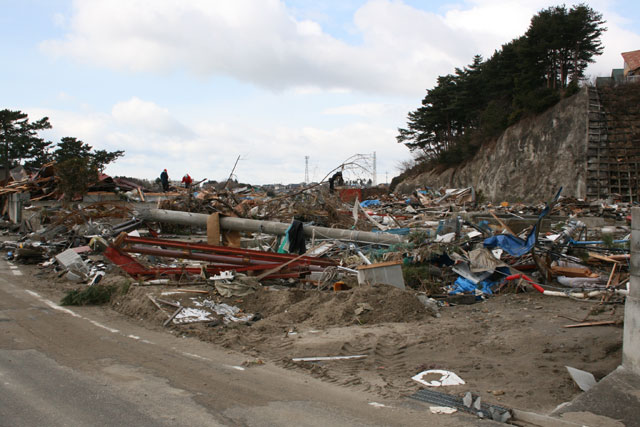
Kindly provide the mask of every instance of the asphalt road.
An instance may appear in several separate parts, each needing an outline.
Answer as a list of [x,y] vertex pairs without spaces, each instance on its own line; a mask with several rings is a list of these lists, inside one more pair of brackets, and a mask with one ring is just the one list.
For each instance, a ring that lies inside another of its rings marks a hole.
[[[418,425],[449,426],[490,424],[466,415],[432,415],[424,404],[406,399],[392,402],[381,401],[373,395],[336,386],[269,364],[245,368],[241,366],[247,357],[194,339],[175,336],[168,332],[144,329],[108,309],[92,307],[61,308],[43,293],[23,267],[0,260],[0,426],[159,426],[194,425],[205,426],[228,425],[264,426],[281,425],[301,426]],[[373,406],[373,402],[382,403],[385,407]]]

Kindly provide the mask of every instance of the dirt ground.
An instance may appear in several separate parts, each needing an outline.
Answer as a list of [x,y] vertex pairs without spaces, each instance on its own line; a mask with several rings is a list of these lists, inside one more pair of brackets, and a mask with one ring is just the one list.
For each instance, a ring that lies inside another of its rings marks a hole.
[[[171,324],[167,329],[177,334],[193,336],[247,354],[247,366],[268,361],[340,385],[374,392],[382,398],[394,399],[409,395],[424,387],[410,378],[425,369],[442,369],[454,372],[465,381],[465,385],[441,387],[440,391],[459,395],[472,391],[482,396],[484,401],[504,406],[547,413],[580,393],[564,366],[569,366],[591,372],[599,380],[621,364],[622,326],[562,327],[586,319],[623,321],[623,305],[545,296],[536,292],[500,294],[476,304],[441,307],[438,319],[417,300],[414,292],[383,285],[336,292],[270,287],[244,297],[221,298],[211,286],[194,286],[187,289],[209,291],[205,294],[178,292],[175,287],[134,285],[111,302],[113,309],[150,328],[159,329],[175,308],[163,305],[163,312],[150,301],[149,295],[191,307],[201,306],[205,300],[237,306],[246,314],[259,314],[258,319],[247,324],[231,322],[227,324],[220,319],[186,324]],[[57,295],[78,287],[33,265],[34,285]],[[316,362],[293,362],[293,357],[366,355],[359,359]],[[121,284],[126,278],[112,273],[104,281]]]

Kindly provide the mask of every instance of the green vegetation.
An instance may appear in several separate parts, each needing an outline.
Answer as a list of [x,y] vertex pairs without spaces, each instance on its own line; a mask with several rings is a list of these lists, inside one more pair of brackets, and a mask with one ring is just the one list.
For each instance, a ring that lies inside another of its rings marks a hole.
[[111,299],[112,295],[116,292],[117,287],[113,285],[104,285],[96,284],[96,285],[85,287],[81,289],[76,289],[69,292],[65,295],[61,301],[61,305],[65,306],[72,305],[99,305],[108,303]]
[[595,55],[599,55],[604,51],[599,38],[604,30],[602,15],[581,3],[568,9],[564,5],[551,7],[543,10],[533,17],[526,34],[504,45],[487,60],[476,54],[469,66],[454,69],[456,73],[438,77],[436,86],[428,91],[419,108],[409,113],[407,127],[399,129],[397,141],[406,145],[422,162],[431,161],[444,165],[458,164],[472,157],[483,143],[494,140],[509,126],[524,117],[540,113],[556,103],[564,96],[569,96],[577,92],[579,80],[584,77],[584,71]]
[[57,144],[56,148],[53,152],[53,158],[58,164],[73,159],[83,159],[92,168],[102,172],[106,165],[114,161],[118,158],[124,156],[124,151],[120,150],[109,152],[105,150],[92,150],[91,146],[76,138],[72,137],[62,137],[60,143]]
[[85,193],[90,186],[98,180],[98,170],[85,158],[70,158],[60,162],[55,165],[55,172],[60,181],[58,185],[59,189],[63,192],[65,201],[69,202],[77,195],[81,195]]
[[403,276],[406,286],[430,294],[438,293],[441,285],[439,280],[441,273],[434,271],[433,267],[427,264],[422,265],[417,264],[402,265],[402,270]]
[[90,286],[85,286],[81,288],[69,291],[61,301],[61,305],[100,305],[109,303],[112,297],[119,295],[126,295],[130,289],[131,281],[129,280],[124,280],[116,284],[104,284],[100,283]]
[[74,195],[84,193],[89,186],[97,181],[99,172],[103,171],[106,165],[123,156],[125,151],[93,150],[91,146],[73,137],[63,137],[52,151],[52,141],[46,141],[38,136],[37,132],[46,129],[50,129],[51,125],[47,116],[30,124],[27,113],[5,109],[0,111],[0,163],[7,172],[12,168],[22,163],[27,167],[34,168],[39,168],[52,160],[56,162],[56,173],[60,179],[60,186],[67,200],[71,200]]
[[0,111],[0,162],[7,173],[12,168],[24,162],[26,166],[34,166],[38,167],[47,161],[47,154],[48,148],[51,143],[37,136],[38,131],[52,128],[48,118],[46,117],[34,122],[29,122],[28,115],[19,111],[14,111],[5,109]]
[[60,179],[59,187],[64,192],[65,200],[70,201],[75,195],[85,193],[88,187],[98,180],[98,173],[103,171],[107,164],[124,155],[123,151],[108,152],[104,150],[93,151],[91,146],[76,138],[72,137],[63,137],[51,155],[56,162],[55,168],[56,174]]

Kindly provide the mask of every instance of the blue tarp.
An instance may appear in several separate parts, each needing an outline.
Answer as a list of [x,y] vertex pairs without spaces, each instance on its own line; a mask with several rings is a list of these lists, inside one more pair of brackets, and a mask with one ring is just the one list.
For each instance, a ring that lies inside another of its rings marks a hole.
[[562,186],[555,196],[551,203],[547,204],[539,216],[537,222],[534,226],[525,240],[512,235],[498,235],[487,238],[484,242],[484,247],[489,248],[499,247],[504,250],[512,256],[517,257],[523,256],[531,250],[535,244],[537,239],[537,231],[543,218],[549,213],[552,207],[558,199],[562,190]]
[[529,234],[526,241],[510,234],[503,234],[490,237],[484,240],[484,247],[491,248],[498,247],[506,251],[510,256],[519,257],[524,255],[532,249],[536,242],[536,225]]
[[372,206],[378,206],[382,203],[379,200],[375,199],[373,200],[366,200],[361,202],[360,205],[362,207],[366,208]]
[[490,295],[493,293],[491,288],[500,282],[494,282],[488,279],[486,279],[478,283],[477,285],[467,279],[463,277],[458,277],[458,279],[454,282],[455,288],[448,293],[451,295],[467,292],[475,293],[476,289],[480,290],[484,294]]

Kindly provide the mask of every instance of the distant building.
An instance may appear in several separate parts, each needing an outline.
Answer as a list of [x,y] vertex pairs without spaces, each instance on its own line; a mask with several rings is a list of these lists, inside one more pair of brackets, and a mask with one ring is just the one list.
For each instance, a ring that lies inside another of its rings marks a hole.
[[622,83],[635,82],[640,82],[640,50],[621,53],[624,61],[624,68],[612,69],[611,76],[609,77],[596,77],[596,86],[599,87],[611,85],[617,85]]
[[626,78],[630,76],[640,76],[640,50],[634,50],[636,51],[626,52],[621,54],[624,60],[624,77]]

